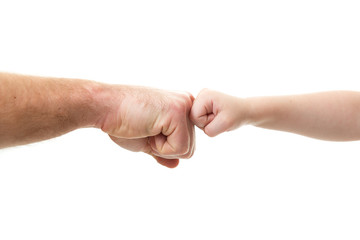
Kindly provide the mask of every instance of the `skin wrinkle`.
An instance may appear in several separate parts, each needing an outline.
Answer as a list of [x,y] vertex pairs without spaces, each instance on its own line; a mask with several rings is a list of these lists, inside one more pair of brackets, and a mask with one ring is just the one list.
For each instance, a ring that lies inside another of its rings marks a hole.
[[[185,151],[183,152],[183,156],[189,155],[188,154],[190,150],[190,144],[192,144],[190,140],[191,140],[190,136],[190,132],[189,129],[186,133],[185,131],[185,135],[186,139],[185,142],[187,143]],[[188,114],[184,115],[183,114],[183,119],[181,120],[183,123],[185,125],[189,127],[189,122],[187,120],[187,116]]]
[[186,150],[186,154],[189,154],[191,157],[193,153],[193,150],[191,146],[192,142],[192,136],[191,138],[192,133],[191,129],[187,130],[191,133],[187,136],[187,144],[188,142]]
[[[159,114],[151,123],[149,129],[153,130],[153,132],[149,132],[148,134],[150,135],[154,135],[157,134],[157,128],[156,130],[155,126],[160,125],[162,126],[161,131],[161,133],[164,125],[159,122],[163,119],[163,118],[164,117]],[[159,113],[163,112],[161,111],[162,109],[166,111],[164,102],[162,98],[158,98],[156,103],[153,103],[151,107],[153,107],[155,112],[161,112]],[[146,99],[146,103],[147,102],[150,100]]]
[[[192,130],[188,129],[188,133],[190,133],[190,134],[187,134],[186,137],[187,139],[186,140],[187,144],[185,154],[186,155],[190,153],[191,153],[191,135],[191,131]],[[182,120],[187,123],[186,124],[188,127],[189,125],[189,123],[186,118]]]

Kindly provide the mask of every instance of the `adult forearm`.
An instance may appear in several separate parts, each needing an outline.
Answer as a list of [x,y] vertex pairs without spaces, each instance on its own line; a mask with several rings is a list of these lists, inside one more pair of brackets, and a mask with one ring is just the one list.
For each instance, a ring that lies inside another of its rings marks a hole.
[[78,128],[95,126],[100,116],[99,109],[101,109],[97,104],[96,97],[101,88],[100,84],[89,81],[73,79],[65,79],[41,77],[19,75],[15,74],[0,73],[0,148],[30,143],[56,137]]
[[339,141],[360,140],[360,93],[356,92],[342,91],[335,92],[327,92],[293,96],[267,97],[251,98],[247,99],[251,110],[251,115],[250,124],[260,127],[271,129],[291,132],[319,139]]

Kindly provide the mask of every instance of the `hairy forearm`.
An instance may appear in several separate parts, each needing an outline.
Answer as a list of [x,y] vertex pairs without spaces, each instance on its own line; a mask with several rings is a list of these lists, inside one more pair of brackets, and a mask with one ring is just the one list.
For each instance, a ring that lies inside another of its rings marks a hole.
[[56,137],[76,129],[84,127],[94,127],[99,120],[101,108],[95,98],[100,88],[101,90],[101,85],[94,82],[74,79],[67,79],[27,76],[14,74],[0,73],[0,148],[30,143]]
[[311,137],[325,140],[340,141],[360,140],[360,93],[347,91],[335,91],[302,95],[274,97],[265,97],[251,98],[247,99],[250,111],[250,118],[249,123],[259,127],[271,129],[291,132]]

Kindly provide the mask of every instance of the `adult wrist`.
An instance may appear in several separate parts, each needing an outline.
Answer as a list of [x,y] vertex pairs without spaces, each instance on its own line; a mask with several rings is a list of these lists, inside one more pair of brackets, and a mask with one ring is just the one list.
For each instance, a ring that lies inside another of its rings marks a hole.
[[84,81],[81,85],[81,92],[80,94],[82,99],[81,101],[81,105],[77,114],[80,119],[78,119],[81,128],[88,127],[101,128],[106,115],[110,110],[109,102],[110,100],[110,86],[106,84],[101,83],[92,81]]

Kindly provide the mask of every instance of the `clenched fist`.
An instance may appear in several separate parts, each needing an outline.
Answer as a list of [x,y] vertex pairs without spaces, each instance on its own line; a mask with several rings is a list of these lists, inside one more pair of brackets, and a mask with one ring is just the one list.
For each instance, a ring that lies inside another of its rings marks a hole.
[[106,88],[102,95],[102,99],[105,113],[99,121],[100,128],[109,135],[112,140],[120,146],[126,149],[136,152],[141,151],[151,155],[162,165],[172,168],[177,166],[179,162],[179,158],[189,158],[193,155],[195,147],[195,140],[194,125],[189,119],[189,115],[192,105],[194,99],[192,95],[187,93],[172,92],[144,87],[128,86],[117,86],[111,85]]
[[194,102],[191,112],[190,117],[193,123],[198,127],[204,131],[208,136],[213,137],[217,135],[226,131],[230,131],[235,129],[247,123],[248,119],[248,107],[243,99],[232,96],[219,92],[207,89],[203,89],[198,95]]

